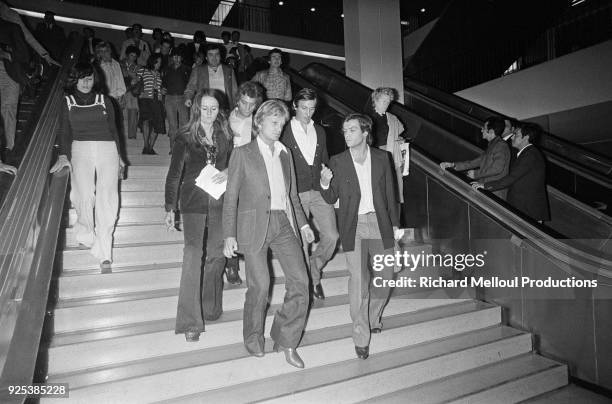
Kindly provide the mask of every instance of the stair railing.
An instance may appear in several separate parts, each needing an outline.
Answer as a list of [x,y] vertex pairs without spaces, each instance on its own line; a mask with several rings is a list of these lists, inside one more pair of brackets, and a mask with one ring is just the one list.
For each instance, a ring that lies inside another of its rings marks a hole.
[[0,213],[0,403],[23,402],[27,396],[11,394],[9,386],[32,384],[52,273],[58,235],[69,175],[67,167],[53,175],[48,174],[53,155],[65,80],[71,68],[78,58],[82,43],[82,36],[71,35],[64,60],[34,129],[32,138]]

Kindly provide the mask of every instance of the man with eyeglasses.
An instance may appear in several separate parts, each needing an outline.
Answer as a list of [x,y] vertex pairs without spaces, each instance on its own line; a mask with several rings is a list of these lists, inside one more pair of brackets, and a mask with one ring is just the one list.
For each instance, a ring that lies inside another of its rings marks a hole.
[[[501,136],[504,131],[505,125],[504,120],[494,117],[490,117],[485,122],[481,130],[483,139],[488,141],[487,149],[477,157],[471,160],[456,162],[441,162],[439,166],[443,169],[453,168],[457,171],[463,171],[468,170],[468,177],[485,184],[499,179],[507,175],[509,169],[511,154],[507,143],[502,140]],[[495,192],[498,197],[505,199],[506,195],[506,190],[502,189]]]

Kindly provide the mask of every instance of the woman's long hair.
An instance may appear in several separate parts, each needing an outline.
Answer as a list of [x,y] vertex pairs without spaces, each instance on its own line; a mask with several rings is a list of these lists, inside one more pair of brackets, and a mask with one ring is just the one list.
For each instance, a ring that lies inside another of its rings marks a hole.
[[65,92],[69,94],[73,94],[75,93],[78,80],[93,75],[94,80],[94,84],[92,88],[92,93],[100,93],[102,89],[103,85],[101,75],[99,71],[95,66],[90,63],[82,62],[77,62],[71,69],[66,80],[64,88]]
[[186,143],[190,144],[196,147],[201,147],[205,145],[198,133],[200,129],[201,107],[201,100],[206,96],[215,98],[219,105],[219,111],[216,119],[213,125],[213,132],[221,130],[227,139],[231,141],[233,136],[228,123],[227,112],[223,107],[223,99],[225,96],[221,91],[214,89],[203,89],[196,94],[191,107],[190,118],[187,124],[181,128],[181,136],[185,137]]

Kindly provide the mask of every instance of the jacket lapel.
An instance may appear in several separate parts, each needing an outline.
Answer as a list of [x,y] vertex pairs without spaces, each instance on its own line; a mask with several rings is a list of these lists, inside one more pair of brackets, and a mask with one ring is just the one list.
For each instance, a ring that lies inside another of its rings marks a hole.
[[346,166],[348,175],[346,181],[349,186],[349,189],[352,189],[357,196],[357,197],[361,197],[359,182],[357,174],[350,151],[349,149],[344,152],[344,165]]
[[287,199],[290,195],[290,187],[291,183],[290,170],[291,170],[289,156],[287,151],[281,151],[280,153],[280,157],[281,163],[283,170],[283,176],[284,176]]
[[263,190],[269,192],[270,190],[270,186],[266,168],[264,160],[262,155],[259,149],[256,139],[246,146],[246,150],[248,150],[250,158],[255,169],[254,171],[262,174],[256,176],[259,178],[261,178]]

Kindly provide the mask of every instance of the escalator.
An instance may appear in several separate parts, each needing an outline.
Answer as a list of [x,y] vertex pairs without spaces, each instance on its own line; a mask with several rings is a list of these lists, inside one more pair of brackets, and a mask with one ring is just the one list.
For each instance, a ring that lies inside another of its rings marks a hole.
[[[450,172],[441,172],[437,166],[438,161],[454,161],[472,158],[482,152],[482,142],[472,134],[476,132],[476,119],[469,121],[453,116],[446,110],[433,103],[429,103],[428,108],[432,111],[427,115],[416,112],[399,104],[393,104],[389,110],[404,122],[414,150],[436,168],[437,173],[426,172],[427,177],[432,174],[443,178],[458,177],[467,187],[469,179]],[[566,239],[564,243],[578,248],[596,256],[611,257],[612,253],[607,241],[612,233],[612,219],[584,202],[574,198],[574,193],[548,186],[552,220],[544,226],[530,223],[550,239]],[[369,99],[370,89],[323,65],[311,64],[300,72],[290,71],[291,78],[296,85],[312,87],[320,93],[325,102],[327,110],[323,110],[319,119],[323,125],[327,126],[329,137],[342,139],[331,134],[339,133],[341,120],[340,116],[349,112],[362,111]],[[610,183],[609,176],[595,169],[566,158],[546,152],[550,164],[555,169],[566,169],[583,183],[593,187],[601,187],[593,194],[601,197],[609,195]],[[412,184],[412,175],[404,178],[406,182],[404,200],[411,201],[412,221],[418,223],[413,227],[426,227],[429,222],[427,204],[431,202],[431,195],[413,195],[413,190],[419,188],[421,184]],[[485,192],[494,207],[490,215],[496,221],[510,213],[521,218],[525,223],[530,221],[502,201],[497,199],[491,194]],[[445,128],[445,120],[453,120],[452,131]],[[465,188],[459,198],[466,197],[465,193],[474,194],[470,189]],[[334,149],[330,150],[330,155],[343,149]],[[501,222],[507,229],[509,224]]]

